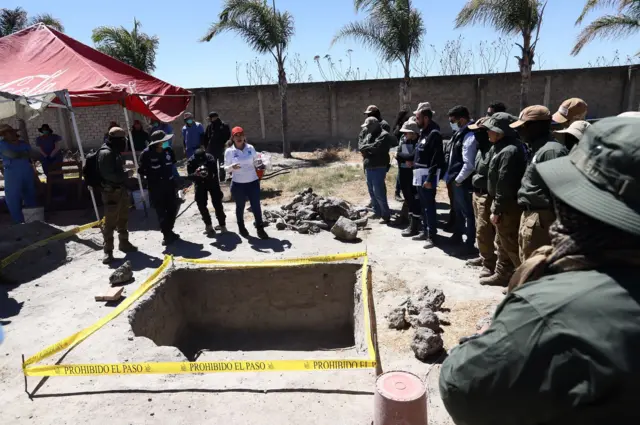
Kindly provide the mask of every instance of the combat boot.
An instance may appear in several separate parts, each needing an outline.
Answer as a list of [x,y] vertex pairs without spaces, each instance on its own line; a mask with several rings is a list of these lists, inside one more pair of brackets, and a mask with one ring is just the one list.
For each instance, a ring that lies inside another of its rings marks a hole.
[[105,251],[102,260],[103,265],[104,264],[109,264],[114,261],[114,259],[112,251]]
[[206,225],[205,229],[204,234],[209,235],[215,235],[216,233],[216,232],[212,225]]
[[484,279],[482,278],[487,278],[493,276],[494,272],[494,271],[486,267],[483,267],[479,274],[479,278]]
[[427,239],[427,235],[425,231],[420,231],[416,236],[412,237],[412,240],[417,241],[423,241]]
[[265,230],[263,226],[256,226],[257,228],[257,234],[260,239],[265,240],[269,239],[269,237]]
[[412,216],[410,216],[410,224],[401,234],[401,236],[406,237],[411,237],[415,236],[419,234],[419,228],[420,224],[419,220]]
[[490,276],[485,278],[480,279],[480,284],[484,286],[501,286],[506,287],[508,284],[510,278],[509,275],[504,275],[495,273]]
[[483,261],[484,261],[482,257],[476,257],[478,258],[471,259],[467,261],[466,261],[465,265],[471,267],[482,267],[483,265]]
[[138,248],[131,244],[128,240],[129,239],[124,239],[119,241],[119,247],[118,247],[121,252],[128,253],[137,252]]

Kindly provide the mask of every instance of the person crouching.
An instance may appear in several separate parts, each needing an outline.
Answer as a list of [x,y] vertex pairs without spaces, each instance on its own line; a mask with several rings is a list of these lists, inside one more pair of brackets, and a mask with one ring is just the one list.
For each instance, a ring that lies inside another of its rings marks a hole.
[[161,231],[164,237],[162,245],[168,245],[181,238],[173,230],[179,206],[178,200],[175,195],[176,188],[173,172],[173,167],[176,161],[174,153],[168,142],[174,136],[159,130],[152,133],[149,145],[141,154],[139,161],[139,175],[146,177],[151,203],[157,213]]
[[205,234],[210,235],[214,235],[215,231],[212,225],[212,219],[207,207],[208,201],[208,195],[210,195],[215,210],[216,218],[220,226],[220,230],[224,233],[226,232],[226,217],[222,203],[223,195],[219,184],[216,159],[212,154],[206,152],[204,148],[199,148],[195,152],[188,160],[187,165],[188,178],[194,182],[195,186],[195,200],[205,225]]
[[257,230],[258,237],[262,239],[268,239],[269,237],[264,229],[264,224],[261,211],[260,198],[260,183],[256,169],[257,153],[254,147],[246,142],[244,131],[241,127],[234,127],[232,130],[232,143],[230,147],[226,149],[224,162],[226,171],[232,173],[231,193],[236,205],[236,215],[240,234],[246,238],[249,234],[244,223],[244,209],[248,198],[255,220],[255,226]]

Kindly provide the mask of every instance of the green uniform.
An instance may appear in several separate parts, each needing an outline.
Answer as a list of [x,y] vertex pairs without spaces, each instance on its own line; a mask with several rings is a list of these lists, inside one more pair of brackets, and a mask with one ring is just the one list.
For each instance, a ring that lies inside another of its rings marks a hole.
[[522,212],[517,202],[518,190],[526,168],[526,157],[524,148],[521,142],[514,137],[507,136],[496,143],[492,148],[492,156],[489,164],[487,186],[489,194],[493,199],[491,210],[493,214],[501,216],[496,228],[497,238],[499,241],[495,274],[507,280],[520,263],[518,240],[518,231]]
[[550,240],[548,232],[550,225],[556,220],[549,190],[537,171],[537,164],[568,155],[568,151],[565,146],[547,136],[546,138],[535,141],[531,144],[533,156],[522,181],[522,185],[518,193],[518,203],[524,211],[519,224],[519,251],[520,261],[525,262],[534,251],[542,246],[550,244]]
[[113,234],[114,230],[118,230],[118,236],[120,244],[128,243],[128,217],[130,205],[128,192],[124,185],[128,176],[124,170],[122,155],[107,145],[98,152],[98,168],[103,181],[102,188],[102,200],[104,207],[104,221],[102,229],[104,240],[104,245],[103,249],[105,253],[109,253],[113,252],[114,246],[114,239]]
[[640,323],[640,288],[637,268],[617,267],[608,269],[568,272],[548,276],[526,284],[508,295],[499,307],[488,331],[454,348],[442,366],[440,378],[440,392],[445,406],[457,425],[573,425],[640,424],[640,411],[636,408],[640,395]]
[[474,191],[473,196],[473,205],[476,224],[476,239],[483,267],[491,271],[495,270],[497,258],[495,245],[496,239],[495,229],[490,220],[492,200],[487,191],[487,180],[489,164],[491,157],[492,149],[479,149],[476,156],[475,167],[476,172],[472,178],[472,183]]

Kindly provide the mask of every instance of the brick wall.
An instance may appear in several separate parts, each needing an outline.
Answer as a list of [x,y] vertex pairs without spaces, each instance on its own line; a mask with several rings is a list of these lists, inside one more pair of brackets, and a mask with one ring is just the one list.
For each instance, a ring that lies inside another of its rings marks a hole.
[[[354,142],[364,117],[362,113],[368,104],[376,104],[381,110],[385,119],[393,125],[399,105],[400,79],[323,83],[290,84],[288,90],[289,136],[294,148],[307,148],[332,144]],[[563,100],[570,97],[582,97],[589,105],[589,118],[599,118],[616,114],[629,109],[628,105],[637,110],[640,97],[640,85],[637,81],[639,74],[634,66],[543,71],[533,73],[530,100],[531,104],[544,104],[548,98],[548,107],[554,111]],[[281,138],[279,97],[277,85],[191,89],[196,94],[189,106],[198,121],[204,122],[209,111],[216,110],[228,124],[243,126],[250,142],[270,149],[279,147]],[[412,107],[423,101],[429,101],[436,112],[435,119],[447,130],[446,111],[456,104],[466,105],[476,117],[483,115],[486,107],[491,101],[504,101],[512,114],[518,114],[520,79],[519,73],[430,77],[412,79]],[[114,106],[75,109],[78,127],[85,149],[99,147],[109,121],[117,121],[123,128],[125,124],[122,108]],[[41,116],[28,122],[28,129],[32,143],[37,135],[36,129],[45,121],[75,146],[75,138],[66,111],[48,110]],[[174,131],[179,134],[183,123],[181,119],[173,123]],[[177,145],[181,145],[181,137],[177,136]],[[132,120],[140,117],[131,116]]]

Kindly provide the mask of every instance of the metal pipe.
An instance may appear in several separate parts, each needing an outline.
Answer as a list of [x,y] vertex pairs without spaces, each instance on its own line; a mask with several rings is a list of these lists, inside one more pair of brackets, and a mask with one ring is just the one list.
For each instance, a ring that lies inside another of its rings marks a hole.
[[133,139],[131,129],[129,117],[129,112],[123,103],[123,110],[125,118],[126,125],[129,136],[129,140],[135,168],[140,191],[140,196],[142,201],[145,214],[145,217],[149,217],[148,216],[146,201],[142,184],[141,178],[138,172],[138,163]]
[[[71,119],[75,134],[82,161],[82,166],[84,167],[86,162],[84,153],[75,115],[72,105],[70,96],[68,90],[64,90],[66,99],[71,116]],[[100,217],[95,198],[95,195],[93,191],[93,188],[88,186],[88,190],[89,190],[97,220],[100,220]]]

